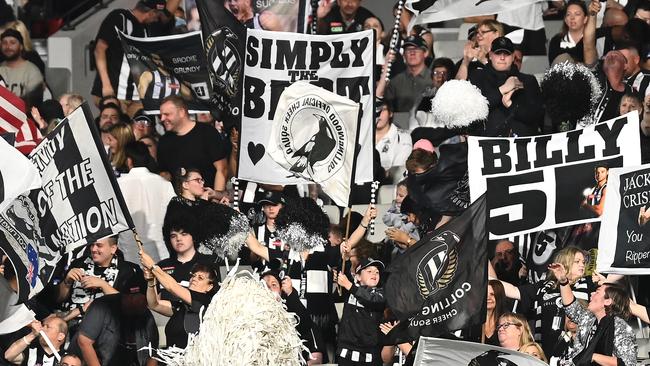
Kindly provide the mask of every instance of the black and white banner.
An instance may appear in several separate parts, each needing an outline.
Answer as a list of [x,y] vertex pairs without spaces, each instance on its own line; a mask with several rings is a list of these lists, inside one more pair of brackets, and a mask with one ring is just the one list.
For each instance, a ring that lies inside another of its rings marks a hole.
[[306,81],[359,103],[362,111],[359,133],[360,154],[357,159],[355,182],[359,183],[373,181],[373,154],[374,92],[374,32],[370,31],[328,36],[254,30],[248,30],[246,46],[244,88],[246,92],[242,97],[242,119],[238,178],[268,184],[299,184],[309,182],[301,177],[287,177],[286,171],[269,156],[267,143],[272,132],[272,124],[281,94],[288,86],[297,81]]
[[88,105],[84,103],[59,124],[35,150],[30,154],[30,158],[41,174],[43,188],[32,193],[31,198],[36,204],[42,234],[48,246],[70,251],[80,246],[134,227],[133,223],[107,158]]
[[607,189],[597,182],[608,175],[598,167],[613,167],[640,165],[640,146],[638,113],[630,113],[621,117],[582,129],[557,134],[520,138],[503,138],[469,137],[468,172],[472,202],[487,191],[488,227],[491,239],[506,238],[512,235],[601,220],[593,207],[603,198]]
[[160,103],[166,96],[179,95],[187,102],[189,113],[209,112],[210,108],[210,90],[209,75],[206,61],[203,51],[200,31],[169,36],[138,38],[119,32],[124,52],[129,63],[131,73],[137,87],[146,114],[159,114]]
[[59,247],[47,243],[42,234],[37,209],[33,201],[26,195],[19,195],[4,212],[0,213],[0,246],[11,262],[17,278],[19,300],[23,302],[40,292],[50,280],[56,266],[62,256],[62,252]]
[[437,336],[483,323],[485,319],[485,309],[487,281],[487,244],[485,199],[483,196],[462,213],[417,242],[394,260],[387,270],[390,274],[385,286],[385,292],[388,306],[398,319],[408,323],[408,333],[415,338],[421,335],[428,336]]
[[40,187],[41,181],[39,173],[30,161],[21,153],[3,139],[0,138],[0,173],[0,214],[6,207],[10,205],[17,196],[30,190]]
[[650,165],[615,169],[610,170],[607,199],[605,203],[605,209],[602,219],[599,239],[597,268],[599,272],[624,274],[645,275],[650,274]]
[[525,6],[530,6],[531,4],[544,1],[545,0],[407,0],[405,6],[416,14],[413,24],[423,24],[483,15],[492,15],[500,12],[513,10]]
[[281,95],[267,146],[269,155],[284,169],[287,177],[296,177],[320,184],[323,190],[338,206],[347,207],[349,201],[359,118],[359,105],[349,99],[303,81],[299,81],[288,87]]
[[480,366],[542,366],[547,364],[528,355],[523,353],[485,344],[471,342],[425,337],[420,337],[414,363],[415,366],[437,365]]

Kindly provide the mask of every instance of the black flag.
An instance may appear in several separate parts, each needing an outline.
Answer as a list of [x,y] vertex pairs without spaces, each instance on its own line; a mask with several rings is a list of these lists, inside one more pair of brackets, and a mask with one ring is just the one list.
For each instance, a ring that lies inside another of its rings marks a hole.
[[243,80],[243,64],[245,52],[246,29],[224,6],[223,0],[195,0],[201,21],[204,51],[206,55],[212,86],[211,101],[213,105],[218,105],[221,111],[227,116],[231,116],[233,122],[239,124],[241,103],[241,87]]
[[460,215],[422,239],[394,261],[388,269],[390,273],[385,289],[388,306],[400,320],[409,320],[409,334],[415,337],[420,335],[435,336],[484,322],[487,290],[487,259],[486,204],[484,195],[476,201]]

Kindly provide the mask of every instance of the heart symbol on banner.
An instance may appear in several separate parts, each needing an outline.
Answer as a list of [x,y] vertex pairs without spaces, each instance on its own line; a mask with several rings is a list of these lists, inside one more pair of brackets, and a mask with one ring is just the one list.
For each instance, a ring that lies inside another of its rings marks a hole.
[[265,149],[264,145],[260,144],[256,144],[251,141],[248,144],[247,148],[248,154],[250,158],[254,165],[255,165],[261,160],[265,153]]

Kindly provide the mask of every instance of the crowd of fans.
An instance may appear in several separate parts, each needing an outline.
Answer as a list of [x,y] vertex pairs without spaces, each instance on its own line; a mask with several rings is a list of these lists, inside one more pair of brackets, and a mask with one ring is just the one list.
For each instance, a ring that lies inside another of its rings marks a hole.
[[[371,205],[363,215],[352,212],[324,230],[329,242],[322,250],[293,254],[276,233],[276,217],[288,201],[306,197],[304,205],[330,203],[318,187],[270,186],[241,181],[240,208],[249,218],[252,232],[240,254],[240,261],[259,271],[268,287],[286,301],[287,310],[300,315],[299,331],[309,351],[304,353],[310,364],[374,365],[407,363],[417,345],[386,336],[399,325],[387,308],[382,288],[385,268],[421,238],[457,214],[440,204],[450,190],[430,181],[452,147],[463,145],[465,135],[440,135],[431,114],[431,100],[444,83],[452,79],[466,80],[476,86],[489,102],[489,118],[470,133],[485,136],[528,136],[576,129],[576,125],[548,118],[537,77],[521,72],[523,58],[530,55],[547,55],[550,63],[584,63],[596,77],[603,91],[592,120],[602,122],[633,111],[639,114],[643,163],[650,161],[650,0],[587,2],[579,0],[540,2],[507,12],[464,20],[472,24],[460,60],[434,56],[434,35],[425,27],[407,28],[413,14],[394,5],[394,15],[400,14],[396,46],[390,47],[392,31],[357,0],[321,0],[318,9],[318,34],[333,34],[373,29],[377,38],[376,72],[375,177],[383,184],[395,184],[395,198],[389,209],[376,218],[389,226],[381,243],[368,242],[365,230],[378,213]],[[62,354],[59,365],[157,365],[148,349],[161,346],[157,324],[165,323],[164,346],[186,347],[189,333],[198,332],[201,314],[219,288],[221,259],[199,253],[195,245],[205,229],[197,214],[207,205],[233,205],[233,191],[228,179],[235,174],[239,148],[237,128],[208,114],[190,115],[182,97],[173,95],[162,100],[159,118],[142,113],[137,91],[123,68],[124,53],[114,28],[139,38],[187,31],[178,0],[138,0],[132,9],[114,9],[99,26],[94,53],[98,73],[91,94],[100,112],[95,122],[143,245],[140,250],[130,232],[103,239],[78,250],[60,263],[52,283],[27,303],[39,319],[20,331],[0,337],[3,364],[56,365],[54,353]],[[585,275],[590,255],[581,248],[569,246],[557,252],[543,281],[529,282],[527,264],[512,241],[492,243],[485,323],[446,336],[522,351],[553,365],[594,364],[635,366],[637,354],[635,334],[627,322],[632,314],[648,324],[648,308],[630,301],[622,276]],[[31,115],[45,135],[84,101],[82,91],[56,96],[49,91],[43,62],[31,46],[29,31],[20,20],[7,17],[1,27],[0,83],[27,102]],[[251,0],[229,0],[224,3],[247,27],[273,29],[274,17],[253,15]],[[564,20],[560,34],[545,34],[543,19]],[[14,290],[18,281],[10,263],[5,259],[2,273]],[[353,188],[353,203],[368,203],[368,186]],[[515,44],[507,34],[523,28],[525,36]],[[604,200],[604,194],[584,205],[598,209]],[[464,174],[452,174],[452,191]],[[394,118],[396,112],[408,117],[398,125]],[[336,313],[336,303],[344,303],[341,317]]]

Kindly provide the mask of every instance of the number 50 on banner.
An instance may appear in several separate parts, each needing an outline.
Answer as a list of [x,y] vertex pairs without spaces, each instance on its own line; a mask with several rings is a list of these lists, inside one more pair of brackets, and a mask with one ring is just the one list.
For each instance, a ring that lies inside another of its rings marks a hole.
[[468,171],[472,202],[487,191],[488,228],[491,239],[505,238],[514,235],[587,222],[599,221],[606,194],[607,177],[609,168],[640,164],[640,150],[638,116],[635,112],[622,117],[578,130],[548,135],[513,138],[468,137]]

